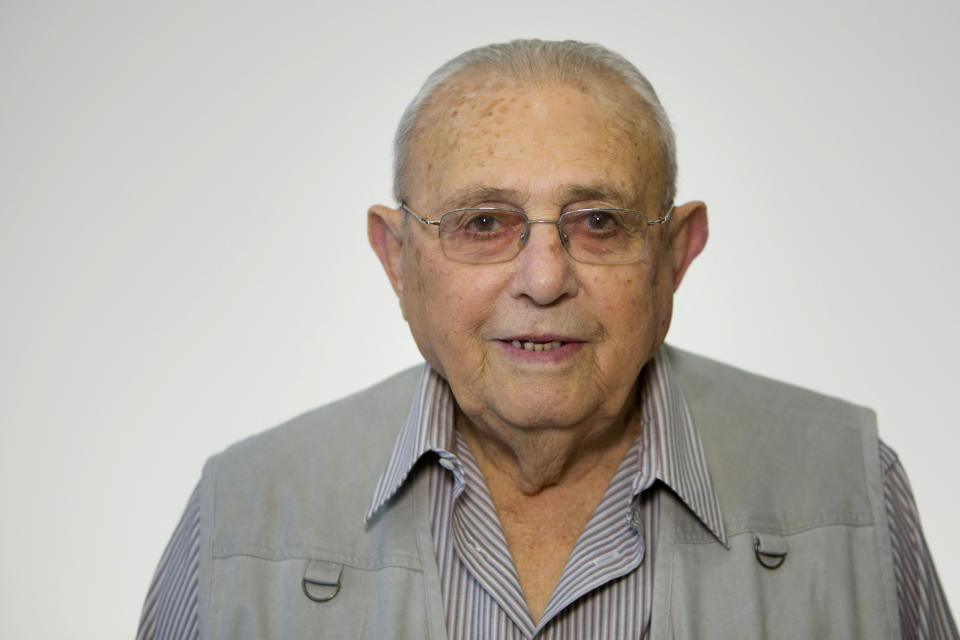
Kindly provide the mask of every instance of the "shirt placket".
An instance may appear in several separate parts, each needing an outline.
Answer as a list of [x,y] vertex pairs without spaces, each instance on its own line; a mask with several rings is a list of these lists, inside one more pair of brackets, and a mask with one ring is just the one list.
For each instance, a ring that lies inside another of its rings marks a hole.
[[462,563],[474,578],[525,636],[532,637],[535,632],[535,626],[523,595],[522,589],[492,500],[466,442],[458,432],[456,436],[458,458],[463,465],[464,485],[461,492],[455,496],[451,521],[455,550]]
[[[609,487],[584,531],[578,540],[540,622],[538,631],[548,626],[551,620],[584,595],[634,571],[642,571],[647,546],[644,535],[643,519],[639,494],[653,484],[653,476],[648,449],[644,445],[644,438],[639,438],[633,445],[616,471]],[[610,517],[620,524],[611,527]]]

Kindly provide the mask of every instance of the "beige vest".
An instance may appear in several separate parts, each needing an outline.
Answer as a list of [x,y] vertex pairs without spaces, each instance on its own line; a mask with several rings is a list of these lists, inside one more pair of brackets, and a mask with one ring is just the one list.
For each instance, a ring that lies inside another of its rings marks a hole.
[[[665,348],[698,427],[724,517],[730,548],[723,547],[670,491],[664,491],[655,551],[652,638],[899,638],[898,605],[882,486],[875,421],[871,411],[756,376],[670,348]],[[199,601],[201,638],[446,638],[437,567],[433,552],[425,474],[417,474],[366,527],[361,522],[408,409],[419,373],[412,369],[371,388],[237,444],[208,461],[202,478]]]

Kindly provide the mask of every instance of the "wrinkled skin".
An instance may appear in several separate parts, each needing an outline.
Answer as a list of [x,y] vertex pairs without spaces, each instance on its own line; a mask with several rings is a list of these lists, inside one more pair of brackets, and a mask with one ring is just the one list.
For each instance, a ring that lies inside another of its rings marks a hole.
[[[460,412],[460,424],[488,462],[499,468],[523,493],[532,495],[550,485],[591,472],[610,451],[619,457],[636,434],[639,420],[632,420],[633,392],[640,371],[663,342],[670,323],[673,294],[687,266],[702,248],[707,236],[705,206],[698,201],[677,207],[668,225],[650,227],[648,252],[636,263],[612,266],[577,263],[567,254],[553,225],[536,224],[522,252],[510,262],[485,265],[460,264],[444,257],[435,229],[382,205],[370,208],[369,237],[399,298],[403,314],[426,361],[449,381]],[[555,84],[528,87],[493,75],[462,79],[447,86],[426,113],[413,143],[406,190],[409,206],[432,220],[448,209],[466,206],[500,206],[524,210],[531,219],[556,219],[564,210],[600,206],[641,209],[655,219],[660,213],[662,171],[656,136],[640,105],[624,101],[625,89],[600,83],[584,87]],[[562,341],[562,348],[533,352],[514,346],[513,340],[540,342]]]

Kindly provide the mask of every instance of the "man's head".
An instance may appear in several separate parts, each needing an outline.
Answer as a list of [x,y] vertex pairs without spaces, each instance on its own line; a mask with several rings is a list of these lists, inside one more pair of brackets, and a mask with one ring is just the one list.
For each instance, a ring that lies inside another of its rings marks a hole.
[[663,194],[662,205],[664,210],[673,204],[676,188],[677,167],[675,137],[667,115],[652,85],[634,65],[618,54],[596,44],[571,41],[516,40],[508,43],[497,43],[469,50],[450,60],[431,74],[403,113],[394,139],[394,196],[398,203],[407,199],[411,166],[418,164],[417,143],[427,137],[437,120],[426,116],[437,103],[441,103],[446,90],[458,81],[485,76],[508,78],[528,86],[564,84],[588,91],[593,87],[608,85],[622,90],[621,99],[634,111],[634,124],[653,127],[660,146]]
[[[445,254],[435,226],[419,222],[401,208],[371,207],[369,219],[370,239],[399,297],[404,316],[425,359],[449,381],[460,408],[474,421],[544,429],[564,429],[611,420],[622,411],[641,369],[662,343],[671,319],[673,293],[687,267],[706,241],[706,215],[702,202],[674,207],[669,223],[644,227],[645,241],[633,260],[625,264],[590,264],[572,259],[555,224],[531,224],[521,251],[508,262],[469,265]],[[408,110],[398,132],[396,191],[398,198],[425,219],[435,221],[446,211],[466,207],[495,207],[523,211],[530,220],[554,220],[569,210],[602,207],[638,210],[653,222],[670,210],[675,172],[672,134],[651,87],[627,61],[595,45],[533,42],[496,45],[464,54],[436,72]]]

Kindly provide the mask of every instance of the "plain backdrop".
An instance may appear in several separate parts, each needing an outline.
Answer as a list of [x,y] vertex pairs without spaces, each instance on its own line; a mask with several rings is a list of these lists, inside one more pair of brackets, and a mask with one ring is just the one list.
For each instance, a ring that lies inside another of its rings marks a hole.
[[390,204],[391,136],[400,113],[429,71],[465,48],[520,36],[600,41],[634,61],[653,81],[675,125],[679,147],[679,200],[702,198],[710,205],[712,238],[679,292],[670,342],[752,370],[871,406],[879,412],[882,437],[898,451],[911,477],[927,536],[950,600],[960,604],[957,489],[958,235],[955,210],[960,10],[958,2],[640,2],[370,2],[173,2],[0,0],[0,636],[5,638],[132,637],[151,574],[208,455],[300,412],[364,387],[420,359],[365,236],[365,209],[374,202]]

